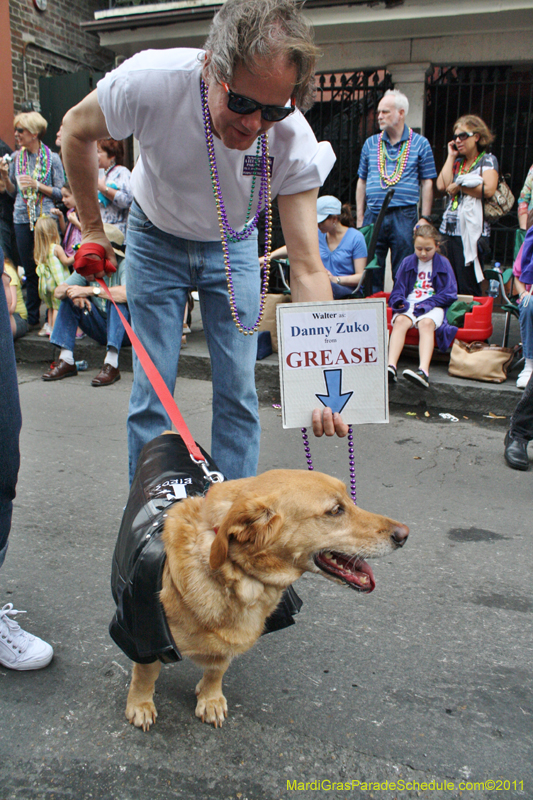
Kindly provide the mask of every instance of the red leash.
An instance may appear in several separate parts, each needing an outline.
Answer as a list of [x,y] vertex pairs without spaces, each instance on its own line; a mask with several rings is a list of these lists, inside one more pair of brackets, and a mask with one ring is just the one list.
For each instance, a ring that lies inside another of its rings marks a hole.
[[[115,302],[104,280],[100,278],[93,278],[104,291],[107,297],[114,305],[148,379],[175,427],[185,443],[192,458],[197,462],[207,464],[206,460],[191,434],[181,414],[173,397],[148,353]],[[76,253],[74,267],[79,274],[87,278],[94,276],[96,259],[89,257],[95,255],[103,262],[100,266],[108,273],[116,272],[116,268],[106,256],[104,247],[93,243],[81,244]]]

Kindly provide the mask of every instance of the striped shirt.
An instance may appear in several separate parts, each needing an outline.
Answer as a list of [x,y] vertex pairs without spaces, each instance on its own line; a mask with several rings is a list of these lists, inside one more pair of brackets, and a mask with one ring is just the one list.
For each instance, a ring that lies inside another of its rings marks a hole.
[[[413,205],[418,204],[420,192],[420,181],[428,179],[435,179],[437,175],[433,154],[429,143],[425,137],[413,132],[411,146],[408,159],[403,173],[398,183],[394,186],[395,190],[394,196],[390,203],[389,208]],[[360,179],[366,180],[366,204],[371,211],[377,214],[380,210],[389,187],[384,184],[383,189],[378,167],[378,146],[380,135],[377,134],[368,138],[365,142],[362,149],[358,173]],[[401,146],[409,137],[409,128],[405,124],[401,139],[395,144],[391,144],[386,130],[383,135],[383,141],[388,158],[386,160],[386,173],[392,175]]]

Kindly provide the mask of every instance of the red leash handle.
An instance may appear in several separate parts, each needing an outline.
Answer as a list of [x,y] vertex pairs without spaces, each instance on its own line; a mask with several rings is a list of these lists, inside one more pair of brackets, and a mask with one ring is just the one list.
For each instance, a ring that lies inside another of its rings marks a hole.
[[[203,464],[206,460],[191,434],[179,410],[173,397],[152,360],[137,336],[115,302],[105,282],[100,278],[95,278],[96,281],[104,291],[108,299],[112,302],[116,309],[149,381],[170,418],[186,445],[192,457]],[[92,268],[94,273],[94,259],[91,259]],[[94,248],[100,245],[89,245]],[[82,249],[83,245],[78,252]]]
[[86,243],[81,245],[75,253],[74,262],[74,268],[82,277],[89,278],[97,272],[103,271],[109,274],[116,272],[116,268],[110,260],[106,256],[106,251],[104,247],[96,243]]

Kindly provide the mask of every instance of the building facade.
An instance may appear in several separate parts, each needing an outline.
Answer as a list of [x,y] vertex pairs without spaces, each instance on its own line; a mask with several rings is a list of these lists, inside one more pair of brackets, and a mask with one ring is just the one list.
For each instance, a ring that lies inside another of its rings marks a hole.
[[[13,116],[31,103],[35,110],[42,110],[42,95],[47,93],[43,86],[43,79],[78,74],[78,80],[70,79],[70,83],[90,87],[92,74],[101,74],[114,66],[114,52],[101,46],[98,34],[81,28],[81,22],[94,18],[94,13],[103,6],[99,0],[10,0],[0,3],[0,84],[2,88],[2,102],[0,106],[0,137],[13,147]],[[64,106],[72,94],[64,91],[56,99],[55,105],[66,111]],[[56,119],[61,119],[61,110],[57,110]],[[71,97],[76,97],[78,93],[74,92]],[[55,136],[55,130],[48,135]]]

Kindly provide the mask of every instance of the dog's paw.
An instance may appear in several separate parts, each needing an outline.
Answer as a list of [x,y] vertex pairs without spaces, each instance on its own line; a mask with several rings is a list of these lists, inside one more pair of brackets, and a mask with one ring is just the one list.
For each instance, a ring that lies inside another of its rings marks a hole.
[[149,701],[145,701],[137,704],[127,704],[126,710],[125,714],[130,723],[137,727],[142,728],[145,732],[149,731],[151,725],[156,723],[157,711],[153,702]]
[[227,715],[227,702],[223,694],[215,698],[199,695],[195,712],[196,716],[200,718],[202,722],[215,725],[214,728],[221,727]]

